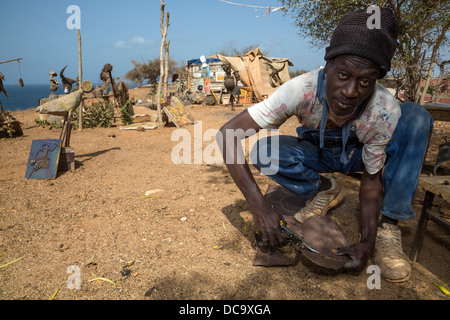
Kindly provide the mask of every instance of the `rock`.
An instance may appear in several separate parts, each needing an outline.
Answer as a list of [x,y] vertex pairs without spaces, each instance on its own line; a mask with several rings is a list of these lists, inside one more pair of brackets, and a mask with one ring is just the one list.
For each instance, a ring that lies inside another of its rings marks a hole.
[[159,192],[163,192],[165,190],[161,189],[151,189],[153,190],[149,190],[145,192],[145,196],[148,196]]

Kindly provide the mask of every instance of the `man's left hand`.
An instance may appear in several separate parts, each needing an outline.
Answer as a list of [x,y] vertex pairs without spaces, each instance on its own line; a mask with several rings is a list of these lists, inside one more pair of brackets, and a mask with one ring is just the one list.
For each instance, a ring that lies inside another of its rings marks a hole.
[[372,249],[367,242],[359,242],[350,246],[334,249],[331,251],[335,254],[341,256],[349,256],[350,260],[345,264],[343,268],[350,271],[361,270],[364,266],[370,257],[372,253]]

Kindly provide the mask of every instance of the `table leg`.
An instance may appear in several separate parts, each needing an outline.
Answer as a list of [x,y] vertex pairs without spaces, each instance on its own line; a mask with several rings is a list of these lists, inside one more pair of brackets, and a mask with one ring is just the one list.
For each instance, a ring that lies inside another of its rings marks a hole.
[[421,216],[420,216],[415,237],[412,250],[410,257],[411,261],[415,262],[420,251],[422,245],[427,224],[429,217],[428,209],[429,210],[431,209],[435,194],[429,191],[426,191],[424,201],[421,212]]

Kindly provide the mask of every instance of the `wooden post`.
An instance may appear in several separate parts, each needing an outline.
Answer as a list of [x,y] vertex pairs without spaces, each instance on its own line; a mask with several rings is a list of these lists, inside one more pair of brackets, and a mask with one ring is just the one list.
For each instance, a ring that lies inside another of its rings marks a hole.
[[186,62],[186,88],[189,89],[191,88],[191,83],[190,76],[189,67],[187,61]]
[[169,63],[169,52],[170,40],[167,40],[165,43],[164,48],[165,46],[165,50],[164,65],[165,63],[164,72],[164,81],[163,86],[164,90],[163,91],[164,97],[168,97],[169,96],[168,87],[168,81]]
[[0,64],[9,63],[9,62],[18,61],[22,60],[24,58],[15,58],[17,59],[12,59],[4,61],[0,61]]
[[163,123],[161,109],[161,100],[162,86],[164,82],[165,75],[164,66],[164,50],[166,43],[167,31],[169,24],[170,13],[166,13],[166,17],[165,26],[164,25],[164,18],[165,4],[160,0],[161,8],[160,26],[162,38],[160,49],[160,73],[157,92],[157,109],[158,123],[161,124]]
[[[82,90],[79,92],[83,93],[82,82],[82,57],[81,38],[80,29],[78,29],[78,35],[79,55],[79,90]],[[79,108],[79,125],[78,129],[80,132],[83,128],[83,115],[82,111],[83,107],[83,97],[82,97]]]

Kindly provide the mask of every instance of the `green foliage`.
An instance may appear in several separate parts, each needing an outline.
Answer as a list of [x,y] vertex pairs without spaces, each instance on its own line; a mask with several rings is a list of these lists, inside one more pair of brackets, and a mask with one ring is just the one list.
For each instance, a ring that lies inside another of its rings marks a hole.
[[129,111],[131,107],[131,101],[129,100],[127,100],[125,104],[120,108],[121,116],[122,123],[125,125],[128,125],[133,123],[133,119],[130,114]]
[[[105,128],[112,127],[114,122],[114,111],[115,105],[112,103],[107,101],[105,102],[95,102],[92,106],[86,107],[83,113],[83,128],[90,128],[101,127]],[[133,117],[131,116],[129,111],[131,107],[132,101],[127,100],[125,104],[120,108],[122,124],[127,125],[133,123]],[[48,127],[50,129],[61,129],[63,126],[63,122],[59,121],[53,121],[43,120],[39,118],[35,118],[35,123],[43,128]],[[78,109],[71,115],[72,128],[76,130],[79,126],[79,111]]]
[[[300,36],[310,40],[312,45],[322,48],[328,46],[333,32],[339,21],[345,13],[361,9],[366,9],[371,5],[391,8],[399,22],[400,28],[397,51],[392,62],[392,75],[398,80],[399,90],[404,90],[406,101],[418,101],[420,81],[425,78],[429,67],[434,63],[444,60],[446,53],[448,57],[448,31],[450,27],[450,0],[425,0],[421,1],[409,0],[381,0],[377,1],[359,0],[343,0],[335,1],[327,0],[308,2],[301,0],[278,0],[285,7],[284,13],[294,19],[294,25],[298,27]],[[431,56],[435,61],[429,61]]]
[[[6,132],[9,136],[11,138],[13,137],[16,132],[16,131],[14,128],[12,123],[11,122],[7,122],[2,126],[0,127],[0,131]],[[6,119],[11,118],[11,112],[9,111],[3,111],[2,107],[1,106],[1,101],[0,104],[0,113],[1,111]]]
[[[90,128],[101,127],[105,128],[113,126],[114,114],[114,106],[109,102],[95,102],[92,106],[86,107],[83,115],[83,128]],[[72,115],[72,120],[73,128],[78,128],[79,124],[79,113],[77,109]]]
[[[131,60],[131,62],[134,66],[134,68],[126,73],[125,78],[138,85],[139,87],[147,80],[149,84],[155,84],[159,81],[160,66],[160,62],[159,57],[148,61],[147,63],[143,62],[140,62],[136,60]],[[176,68],[177,63],[173,60],[169,58],[169,77],[176,72]]]
[[9,122],[5,124],[0,128],[0,131],[2,131],[6,132],[9,136],[11,138],[13,137],[16,131],[13,126],[12,123]]
[[308,39],[312,45],[322,48],[328,45],[334,30],[342,16],[346,13],[354,10],[366,8],[374,2],[361,0],[319,1],[303,3],[306,1],[300,0],[280,0],[278,1],[288,9],[284,9],[285,14],[289,14],[294,20],[294,25],[298,27],[300,36]]
[[50,121],[43,119],[41,119],[38,117],[34,119],[34,120],[37,125],[42,127],[44,128],[48,127],[50,129],[48,130],[57,129],[61,129],[63,126],[63,122],[61,121]]

